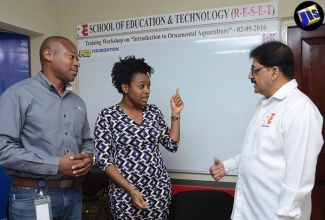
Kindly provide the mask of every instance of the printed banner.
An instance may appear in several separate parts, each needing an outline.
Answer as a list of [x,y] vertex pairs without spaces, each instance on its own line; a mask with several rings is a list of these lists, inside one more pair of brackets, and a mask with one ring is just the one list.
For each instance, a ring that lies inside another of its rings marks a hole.
[[261,42],[273,41],[277,39],[279,34],[277,30],[279,30],[279,23],[277,19],[269,19],[252,22],[239,22],[215,25],[214,25],[175,29],[167,31],[148,32],[124,35],[116,36],[108,36],[88,38],[80,38],[78,41],[79,59],[87,58],[91,58],[115,56],[119,56],[123,45],[132,44],[157,42],[162,41],[169,41],[189,39],[197,39],[198,41],[215,40],[219,38],[250,35],[261,35]]
[[261,19],[278,18],[278,2],[268,2],[266,3],[261,3],[244,5],[220,8],[216,8],[204,10],[200,10],[185,12],[168,14],[149,16],[126,19],[82,24],[77,24],[77,31],[78,37],[86,37],[99,36],[123,33],[158,29],[180,27],[198,25],[223,23],[228,22],[253,20],[253,21]]

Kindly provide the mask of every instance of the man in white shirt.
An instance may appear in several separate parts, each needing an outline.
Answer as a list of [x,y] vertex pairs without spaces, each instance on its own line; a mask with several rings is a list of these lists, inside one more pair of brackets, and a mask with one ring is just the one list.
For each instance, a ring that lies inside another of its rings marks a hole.
[[309,220],[311,213],[311,192],[314,186],[317,158],[323,145],[322,129],[323,119],[319,111],[312,101],[297,88],[297,81],[293,79],[294,69],[294,59],[291,49],[286,45],[276,41],[263,44],[250,51],[250,56],[253,60],[250,73],[248,77],[254,85],[254,92],[264,96],[258,104],[256,111],[248,127],[241,154],[222,162],[215,156],[214,163],[210,168],[210,174],[217,182],[228,173],[238,173],[235,195],[235,199],[232,214],[232,220]]

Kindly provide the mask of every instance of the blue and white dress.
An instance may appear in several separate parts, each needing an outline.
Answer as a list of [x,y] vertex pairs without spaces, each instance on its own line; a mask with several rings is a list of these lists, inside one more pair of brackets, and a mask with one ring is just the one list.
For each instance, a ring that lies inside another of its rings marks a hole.
[[136,123],[117,105],[112,106],[102,110],[97,119],[94,132],[96,149],[98,153],[99,161],[99,167],[104,171],[109,165],[114,164],[124,178],[137,189],[142,193],[144,200],[149,203],[150,209],[142,210],[133,205],[131,198],[124,190],[116,185],[113,181],[109,181],[109,195],[111,208],[114,219],[137,219],[141,220],[146,219],[167,219],[168,215],[171,198],[171,182],[165,167],[161,153],[159,149],[159,143],[171,152],[176,152],[178,148],[178,142],[173,141],[169,135],[169,129],[160,110],[157,106],[148,104],[142,108],[142,121],[140,125]]

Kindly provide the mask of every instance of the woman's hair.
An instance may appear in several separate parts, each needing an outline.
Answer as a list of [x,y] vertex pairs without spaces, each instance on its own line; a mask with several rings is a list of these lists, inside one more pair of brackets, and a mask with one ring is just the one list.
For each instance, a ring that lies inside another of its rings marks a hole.
[[125,59],[119,58],[120,61],[115,63],[114,65],[111,73],[112,81],[113,86],[117,89],[119,93],[123,93],[122,90],[121,85],[124,83],[130,85],[130,83],[133,79],[134,75],[135,75],[139,73],[146,73],[150,78],[152,73],[154,73],[154,69],[146,63],[144,58],[138,58],[138,59],[133,56],[126,56]]
[[280,42],[276,41],[272,41],[272,42],[265,43],[257,47],[250,52],[250,58],[254,58],[255,59],[261,64],[267,67],[270,67],[277,66],[280,70],[288,79],[292,79],[293,78],[295,62],[294,64],[294,57],[292,52],[290,48],[286,45]]

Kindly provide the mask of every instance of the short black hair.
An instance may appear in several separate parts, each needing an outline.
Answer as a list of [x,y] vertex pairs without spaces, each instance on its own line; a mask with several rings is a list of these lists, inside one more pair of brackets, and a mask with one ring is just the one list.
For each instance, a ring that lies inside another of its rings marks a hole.
[[294,61],[294,57],[292,51],[288,46],[281,42],[277,41],[271,41],[258,46],[251,51],[250,54],[250,58],[254,58],[255,59],[261,64],[268,67],[277,66],[280,70],[288,79],[292,79],[293,77],[295,64]]
[[113,86],[117,89],[119,93],[123,93],[122,90],[121,85],[124,83],[129,85],[133,78],[135,74],[142,73],[146,73],[150,78],[152,73],[154,73],[154,69],[146,63],[144,58],[135,58],[135,56],[126,56],[125,59],[119,58],[119,62],[116,62],[114,65],[111,73],[112,81]]

